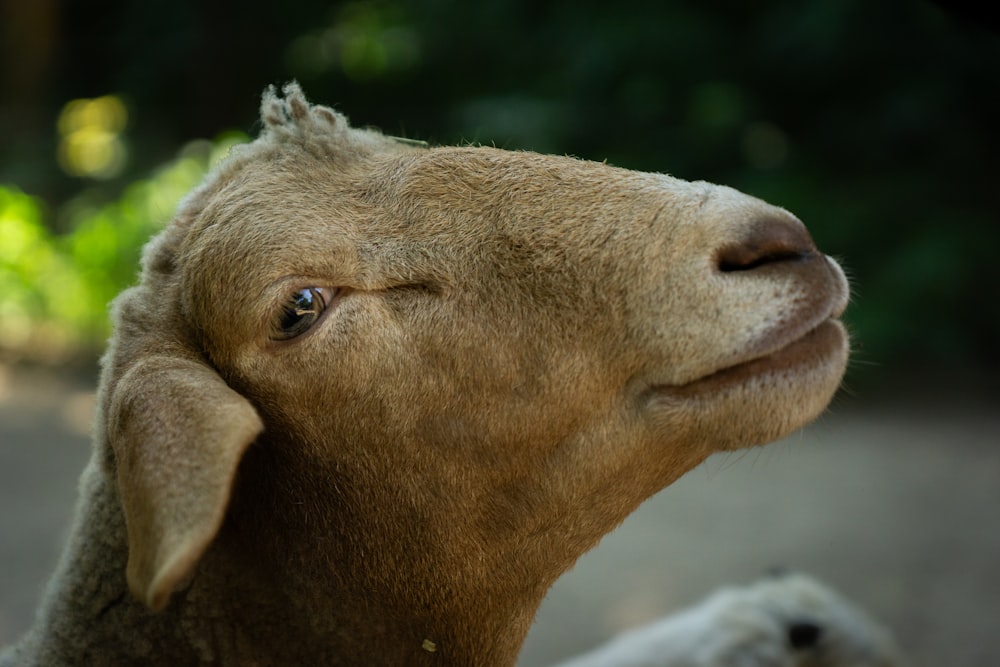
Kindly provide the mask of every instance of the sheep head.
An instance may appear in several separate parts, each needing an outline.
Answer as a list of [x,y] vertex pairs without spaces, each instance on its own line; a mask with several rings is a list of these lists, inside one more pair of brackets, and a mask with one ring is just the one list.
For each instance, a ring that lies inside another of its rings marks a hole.
[[429,636],[454,657],[470,628],[448,630],[449,619],[476,618],[481,630],[503,638],[492,657],[515,653],[538,603],[555,578],[645,499],[716,451],[751,446],[778,438],[814,419],[830,401],[845,368],[848,340],[837,318],[847,303],[847,283],[837,264],[817,251],[803,225],[789,213],[730,189],[572,159],[476,147],[422,148],[357,128],[328,108],[309,105],[295,85],[264,97],[262,137],[234,152],[181,207],[173,223],[147,247],[141,283],[118,298],[114,339],[103,377],[109,468],[116,473],[128,528],[130,586],[150,607],[159,608],[198,570],[195,582],[222,581],[200,570],[227,570],[226,587],[273,586],[353,609],[337,616],[340,625],[363,617],[385,637],[411,633],[416,648]]

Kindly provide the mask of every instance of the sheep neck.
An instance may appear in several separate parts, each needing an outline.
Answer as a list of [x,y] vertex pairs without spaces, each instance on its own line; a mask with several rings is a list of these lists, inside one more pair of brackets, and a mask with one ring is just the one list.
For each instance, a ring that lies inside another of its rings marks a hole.
[[649,465],[648,458],[622,459],[619,468],[600,467],[587,484],[553,483],[572,466],[557,453],[491,479],[498,466],[487,466],[465,475],[455,473],[438,450],[426,465],[410,455],[409,465],[385,459],[404,449],[385,447],[372,456],[341,441],[335,448],[311,446],[284,433],[281,442],[260,441],[248,451],[242,463],[227,520],[186,599],[192,601],[199,586],[210,600],[238,596],[230,621],[232,626],[252,629],[245,634],[260,656],[281,646],[278,664],[304,646],[299,662],[319,664],[514,665],[539,605],[555,580],[648,497],[703,459],[707,452],[693,451]]
[[[111,474],[94,462],[85,473],[76,529],[65,551],[39,620],[13,656],[31,655],[50,667],[76,665],[83,659],[99,664],[142,664],[152,667],[181,664],[210,664],[264,667],[292,664],[367,665],[383,664],[430,665],[513,665],[545,587],[519,585],[517,591],[473,573],[465,559],[418,540],[409,548],[388,548],[397,532],[388,527],[377,545],[361,543],[357,534],[328,535],[314,540],[302,539],[305,515],[287,516],[287,505],[272,508],[286,517],[277,523],[264,512],[242,515],[249,505],[240,501],[188,587],[176,593],[165,611],[152,613],[128,593],[124,573],[127,551],[124,522]],[[247,528],[259,520],[267,535]],[[391,564],[377,554],[380,548],[395,559]],[[422,558],[430,550],[442,561]]]
[[[230,574],[219,586],[250,582],[258,589],[241,593],[240,624],[249,628],[257,619],[273,617],[267,607],[282,611],[281,636],[260,643],[263,652],[276,645],[322,646],[339,665],[355,655],[359,664],[513,665],[537,609],[548,588],[584,549],[575,544],[557,546],[563,536],[542,535],[526,541],[524,527],[487,531],[476,528],[484,522],[468,505],[453,508],[426,497],[424,504],[400,489],[351,484],[351,472],[298,468],[293,462],[269,459],[275,450],[263,447],[251,453],[245,461],[231,511],[217,545],[200,569]],[[263,627],[250,633],[255,638],[266,637],[270,629]],[[323,484],[308,478],[312,475],[324,476]],[[289,632],[302,634],[289,643]]]

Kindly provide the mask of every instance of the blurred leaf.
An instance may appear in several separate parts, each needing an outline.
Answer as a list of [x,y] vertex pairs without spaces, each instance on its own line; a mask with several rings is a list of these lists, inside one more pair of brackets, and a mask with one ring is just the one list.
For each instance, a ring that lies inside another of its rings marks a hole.
[[0,349],[38,356],[51,357],[99,347],[109,333],[108,303],[136,278],[142,245],[168,221],[180,199],[200,182],[208,168],[235,144],[246,140],[245,134],[225,134],[215,142],[193,142],[181,150],[178,157],[155,171],[150,178],[130,183],[118,200],[98,207],[88,204],[86,193],[66,206],[72,231],[64,236],[53,236],[43,223],[41,203],[15,189],[0,187],[0,234],[5,241],[0,248]]

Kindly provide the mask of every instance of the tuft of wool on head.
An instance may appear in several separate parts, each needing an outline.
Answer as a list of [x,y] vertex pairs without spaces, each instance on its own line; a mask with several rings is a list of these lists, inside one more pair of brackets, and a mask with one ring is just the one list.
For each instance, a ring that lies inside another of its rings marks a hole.
[[283,97],[278,94],[275,86],[269,86],[262,95],[260,114],[266,133],[275,133],[281,135],[302,137],[315,133],[322,134],[331,132],[338,124],[347,125],[347,119],[329,107],[309,104],[298,82],[291,82],[282,87]]
[[294,143],[320,159],[330,159],[342,163],[369,156],[393,140],[374,130],[351,127],[347,118],[329,107],[309,102],[298,83],[293,81],[284,85],[279,93],[275,86],[268,87],[262,95],[260,114],[263,130],[254,144],[260,147]]

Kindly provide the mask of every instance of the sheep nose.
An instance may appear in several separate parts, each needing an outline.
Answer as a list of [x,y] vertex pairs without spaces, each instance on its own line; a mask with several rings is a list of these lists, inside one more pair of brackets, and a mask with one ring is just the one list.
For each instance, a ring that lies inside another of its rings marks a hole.
[[818,253],[816,247],[804,225],[797,219],[789,215],[780,217],[769,217],[752,224],[748,233],[738,242],[724,246],[717,254],[717,265],[719,270],[723,272],[749,271],[768,264],[806,259]]

